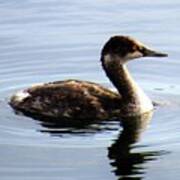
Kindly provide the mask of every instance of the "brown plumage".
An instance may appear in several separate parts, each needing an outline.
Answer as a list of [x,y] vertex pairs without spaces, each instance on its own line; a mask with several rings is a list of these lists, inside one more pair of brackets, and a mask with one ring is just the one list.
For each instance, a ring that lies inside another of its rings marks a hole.
[[156,52],[146,47],[141,43],[127,36],[116,36],[111,38],[105,45],[102,50],[101,57],[102,66],[110,80],[117,89],[118,93],[109,90],[97,84],[91,82],[85,81],[73,80],[59,81],[35,86],[18,93],[11,97],[10,105],[15,109],[22,112],[47,118],[51,118],[75,120],[80,120],[84,121],[89,120],[99,120],[108,119],[122,115],[129,116],[146,112],[152,110],[152,103],[140,90],[129,74],[125,64],[129,60],[145,56],[152,56],[163,57],[168,55],[162,53]]
[[16,96],[12,97],[11,101],[11,105],[18,110],[26,112],[28,110],[29,113],[35,113],[39,115],[48,117],[68,119],[73,117],[79,120],[85,119],[84,117],[88,118],[87,120],[95,118],[98,119],[105,119],[114,116],[119,110],[120,96],[116,93],[109,90],[97,84],[91,82],[74,80],[67,80],[65,81],[59,81],[35,86],[31,88],[25,90],[24,93],[28,93],[29,95],[24,101],[16,103]]

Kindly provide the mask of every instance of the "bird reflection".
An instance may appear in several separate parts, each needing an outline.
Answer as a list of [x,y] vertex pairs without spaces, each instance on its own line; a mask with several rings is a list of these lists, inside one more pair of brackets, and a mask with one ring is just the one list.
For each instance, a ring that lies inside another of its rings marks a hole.
[[133,117],[126,117],[109,121],[79,121],[75,121],[77,122],[66,120],[60,121],[57,119],[45,119],[37,116],[33,118],[38,121],[44,129],[39,130],[44,133],[48,133],[53,136],[57,136],[62,137],[66,134],[74,135],[72,134],[85,135],[92,134],[103,131],[110,130],[119,130],[119,121],[123,128],[118,137],[114,142],[108,149],[108,158],[110,159],[110,163],[112,167],[113,171],[119,180],[139,180],[143,179],[147,170],[145,164],[149,161],[155,160],[160,156],[169,152],[164,151],[144,151],[138,149],[135,145],[139,140],[142,134],[146,129],[152,118],[153,112],[149,112],[139,116]]
[[88,120],[84,121],[76,119],[77,120],[61,119],[61,120],[57,118],[45,118],[41,116],[29,114],[30,113],[22,113],[18,111],[15,111],[16,114],[21,115],[21,114],[24,115],[29,116],[34,120],[38,122],[38,124],[40,124],[42,128],[37,130],[43,133],[47,133],[51,135],[52,136],[57,136],[62,137],[66,134],[71,135],[75,135],[73,134],[85,136],[91,134],[98,133],[104,131],[110,131],[119,130],[119,119],[114,119],[103,121],[95,120],[97,119],[92,120]]
[[122,119],[122,125],[123,129],[119,136],[112,145],[108,149],[108,156],[111,161],[110,165],[111,164],[113,168],[113,171],[115,174],[119,179],[117,180],[124,180],[128,179],[137,180],[141,180],[144,176],[146,169],[144,165],[147,161],[149,161],[156,160],[163,152],[163,151],[133,152],[134,147],[133,146],[134,143],[138,142],[139,139],[143,131],[145,130],[151,119],[153,114],[154,113],[150,112],[140,116],[134,117],[127,117]]

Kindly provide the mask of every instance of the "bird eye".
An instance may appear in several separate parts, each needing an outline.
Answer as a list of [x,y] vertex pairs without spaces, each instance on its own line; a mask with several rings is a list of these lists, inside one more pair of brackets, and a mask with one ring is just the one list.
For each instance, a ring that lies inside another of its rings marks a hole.
[[138,50],[138,47],[134,45],[132,48],[133,52],[134,51]]

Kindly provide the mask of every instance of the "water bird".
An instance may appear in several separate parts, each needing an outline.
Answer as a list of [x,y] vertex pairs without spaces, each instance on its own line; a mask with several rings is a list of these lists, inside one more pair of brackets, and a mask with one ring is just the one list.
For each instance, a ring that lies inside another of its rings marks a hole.
[[127,36],[118,35],[110,38],[105,44],[101,52],[101,63],[105,73],[117,90],[117,92],[112,91],[98,84],[92,82],[70,79],[63,81],[57,81],[33,86],[24,90],[22,90],[13,95],[10,100],[10,104],[15,110],[31,116],[36,115],[43,118],[51,118],[61,120],[77,120],[81,121],[94,120],[104,120],[124,116],[134,116],[148,112],[154,109],[151,101],[133,79],[128,70],[126,64],[131,60],[144,57],[166,57],[168,54],[153,50],[139,41],[131,37]]

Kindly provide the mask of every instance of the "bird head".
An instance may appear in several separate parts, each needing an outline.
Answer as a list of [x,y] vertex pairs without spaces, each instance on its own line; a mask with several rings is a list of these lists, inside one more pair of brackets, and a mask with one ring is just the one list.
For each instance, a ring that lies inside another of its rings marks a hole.
[[105,64],[109,63],[113,61],[117,61],[121,64],[124,64],[129,61],[137,58],[146,57],[164,57],[169,56],[165,53],[159,52],[152,49],[148,47],[139,41],[128,36],[113,36],[115,37],[111,37],[104,46],[101,53],[102,59],[106,62],[104,62]]

